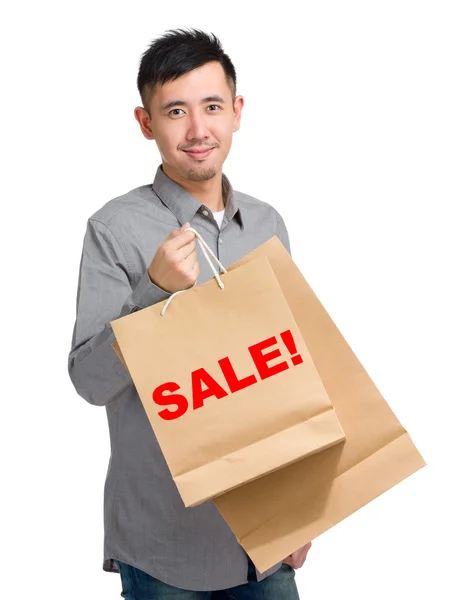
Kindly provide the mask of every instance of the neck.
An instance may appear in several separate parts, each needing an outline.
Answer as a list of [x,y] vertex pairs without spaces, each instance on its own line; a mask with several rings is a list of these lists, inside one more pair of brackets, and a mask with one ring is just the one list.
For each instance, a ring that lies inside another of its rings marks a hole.
[[213,212],[219,212],[225,208],[222,193],[222,172],[217,172],[215,176],[207,180],[200,181],[196,181],[184,178],[178,173],[172,170],[169,165],[163,163],[162,168],[164,173],[194,197],[202,204],[208,207]]

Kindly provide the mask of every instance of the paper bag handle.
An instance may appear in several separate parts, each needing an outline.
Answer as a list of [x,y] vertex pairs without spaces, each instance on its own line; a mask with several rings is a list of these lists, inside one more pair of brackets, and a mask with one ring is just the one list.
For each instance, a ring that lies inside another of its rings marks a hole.
[[[218,264],[223,274],[228,272],[199,233],[194,229],[195,228],[190,227],[185,230],[187,231],[192,231],[197,239],[200,247],[206,259],[212,270],[214,276],[220,288],[224,290],[224,284],[221,279],[219,275],[216,271],[216,269],[207,253],[207,251]],[[161,312],[161,316],[164,316],[166,310],[173,298],[177,295],[188,290],[181,290],[172,294],[167,300],[163,307]],[[196,285],[197,285],[197,279],[194,284],[190,289]]]

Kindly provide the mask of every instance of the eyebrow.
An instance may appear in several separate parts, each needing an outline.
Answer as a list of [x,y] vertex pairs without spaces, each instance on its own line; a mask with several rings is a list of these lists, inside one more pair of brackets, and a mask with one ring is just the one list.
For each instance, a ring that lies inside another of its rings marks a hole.
[[[162,105],[160,110],[163,111],[170,109],[176,106],[186,106],[187,102],[180,100],[172,100]],[[201,103],[216,102],[221,103],[225,103],[224,99],[218,95],[212,95],[202,99]]]

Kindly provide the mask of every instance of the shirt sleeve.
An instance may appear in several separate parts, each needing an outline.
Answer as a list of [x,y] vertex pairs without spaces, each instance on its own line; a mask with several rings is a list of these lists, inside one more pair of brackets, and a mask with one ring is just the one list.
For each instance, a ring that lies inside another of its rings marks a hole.
[[148,307],[167,298],[171,295],[151,282],[147,270],[137,282],[131,281],[132,276],[127,259],[119,243],[109,228],[98,221],[89,218],[84,240],[79,272],[76,311],[76,317],[68,361],[68,373],[78,394],[91,404],[103,406],[117,399],[132,383],[131,377],[120,361],[112,347],[115,337],[109,322],[137,310]]
[[290,255],[291,255],[290,241],[286,225],[282,217],[274,208],[276,217],[276,234]]

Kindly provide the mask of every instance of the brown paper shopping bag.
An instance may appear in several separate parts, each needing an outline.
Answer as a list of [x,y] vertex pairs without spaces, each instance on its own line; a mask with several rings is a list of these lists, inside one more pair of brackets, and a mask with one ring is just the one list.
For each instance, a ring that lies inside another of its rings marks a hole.
[[346,434],[344,443],[285,467],[254,482],[246,484],[215,499],[215,503],[239,541],[260,571],[264,571],[321,534],[424,466],[425,462],[408,435],[305,280],[278,238],[274,237],[229,268],[229,274],[264,255],[268,258]]
[[344,433],[267,258],[263,256],[219,277],[214,267],[215,279],[171,297],[168,306],[162,302],[111,322],[123,360],[131,375],[185,506],[193,506],[297,460],[343,441]]

